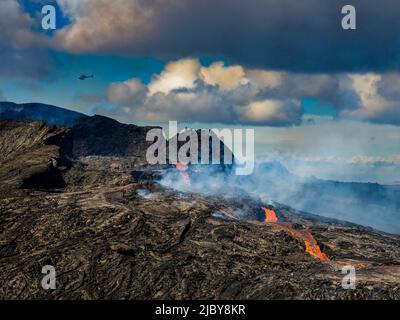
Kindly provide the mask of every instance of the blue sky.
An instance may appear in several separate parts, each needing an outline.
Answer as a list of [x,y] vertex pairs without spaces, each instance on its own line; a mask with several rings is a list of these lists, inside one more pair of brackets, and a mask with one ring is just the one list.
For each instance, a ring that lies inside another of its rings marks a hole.
[[[215,0],[212,6],[203,6],[199,0],[188,0],[183,5],[174,0],[169,0],[168,5],[134,0],[114,0],[111,7],[107,0],[93,0],[5,0],[0,3],[0,60],[0,100],[47,103],[86,113],[106,115],[126,123],[167,125],[168,120],[178,120],[182,126],[252,128],[256,130],[256,151],[259,158],[279,158],[298,173],[329,178],[392,182],[399,180],[400,148],[398,143],[400,136],[400,77],[399,70],[400,35],[387,25],[399,25],[400,5],[390,0],[365,2],[355,0],[361,23],[356,31],[349,33],[340,29],[340,7],[338,1],[308,0],[288,6],[285,0],[278,4],[270,0],[251,0],[244,5],[238,0]],[[49,3],[57,6],[57,30],[49,32],[41,29],[41,6]],[[94,78],[81,81],[78,76],[94,74]],[[385,11],[385,20],[380,14]]]
[[[70,109],[92,115],[99,103],[104,106],[108,105],[107,101],[101,99],[110,83],[114,82],[123,81],[130,78],[138,77],[145,82],[149,82],[152,74],[160,72],[164,66],[164,62],[148,57],[140,57],[136,58],[113,56],[103,56],[86,54],[84,55],[77,55],[60,52],[51,52],[55,68],[51,74],[44,75],[44,79],[39,82],[35,80],[29,79],[9,81],[2,81],[2,92],[8,92],[6,96],[8,100],[20,103],[36,101],[37,102],[58,105]],[[79,98],[81,94],[97,96],[100,100],[97,102],[88,102]],[[87,75],[93,74],[94,78],[89,81],[82,81],[77,78],[82,74]]]

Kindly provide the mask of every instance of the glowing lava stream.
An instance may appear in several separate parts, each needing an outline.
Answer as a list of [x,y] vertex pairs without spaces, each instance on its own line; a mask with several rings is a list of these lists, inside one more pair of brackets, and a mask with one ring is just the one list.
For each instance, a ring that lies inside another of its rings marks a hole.
[[177,164],[172,164],[177,168],[175,169],[179,170],[182,177],[185,183],[189,186],[191,185],[190,177],[188,172],[185,172],[188,170],[188,166],[183,164],[175,163]]
[[[329,261],[328,256],[322,252],[320,248],[312,234],[309,230],[298,230],[293,227],[293,225],[285,223],[278,223],[279,226],[286,230],[294,237],[303,241],[304,241],[306,249],[305,251],[311,255],[323,261]],[[274,211],[266,208],[262,208],[265,213],[265,218],[264,222],[271,222],[275,223],[279,221]]]
[[221,208],[218,210],[220,211],[226,216],[231,218],[235,220],[239,220],[238,218],[226,210],[225,210]]
[[[278,222],[278,218],[274,210],[265,208],[263,208],[265,215],[264,223],[272,223],[276,226],[286,231],[293,237],[304,241],[305,247],[306,247],[305,251],[309,254],[316,258],[320,259],[322,261],[330,261],[329,257],[324,253],[321,250],[315,239],[312,234],[309,230],[297,230],[293,225],[288,223]],[[226,216],[236,220],[240,220],[236,216],[228,211],[221,208],[222,209],[218,209]],[[259,224],[259,221],[250,221],[250,223]]]
[[261,208],[264,210],[265,214],[265,218],[264,222],[278,222],[278,219],[274,211],[270,209],[264,208],[265,207]]
[[288,230],[291,235],[296,238],[304,241],[306,249],[305,251],[311,255],[321,260],[322,261],[328,261],[330,260],[326,254],[322,252],[320,248],[312,234],[309,230],[299,230],[295,229],[292,225],[288,224],[280,224],[280,226],[284,227],[284,229]]

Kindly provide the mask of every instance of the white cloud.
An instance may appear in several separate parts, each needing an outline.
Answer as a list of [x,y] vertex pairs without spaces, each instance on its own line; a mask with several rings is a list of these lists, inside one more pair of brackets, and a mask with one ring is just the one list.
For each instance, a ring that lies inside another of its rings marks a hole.
[[86,13],[85,7],[86,9],[88,5],[91,0],[57,0],[57,2],[60,7],[64,13],[64,14],[73,19],[78,17],[85,13]]
[[200,77],[206,84],[219,86],[220,89],[225,90],[230,90],[234,89],[240,85],[248,83],[248,81],[245,77],[245,72],[243,67],[237,65],[233,66],[224,66],[224,62],[216,62],[207,67],[202,67],[200,70]]
[[76,53],[89,52],[106,52],[116,50],[123,50],[133,44],[139,46],[147,37],[153,29],[159,15],[177,1],[171,0],[157,0],[149,2],[138,0],[120,0],[116,1],[102,0],[57,0],[64,13],[74,22],[62,29],[56,34],[56,42],[60,48]]
[[[393,74],[388,76],[383,74],[369,73],[364,74],[353,74],[349,75],[351,88],[358,99],[357,104],[354,103],[340,112],[340,117],[364,120],[373,122],[390,123],[400,123],[400,104],[393,90],[397,84],[393,82],[396,78]],[[384,89],[388,86],[388,90]]]
[[156,75],[148,86],[149,90],[149,95],[151,96],[157,93],[162,93],[167,94],[176,89],[189,89],[194,88],[195,82],[198,78],[199,68],[200,70],[200,62],[196,59],[182,59],[172,62],[168,63],[163,70],[160,75]]
[[360,111],[366,115],[364,116],[372,116],[377,113],[381,112],[388,107],[388,101],[383,97],[378,94],[377,83],[382,80],[381,76],[377,74],[357,74],[349,76],[352,81],[353,88],[355,92],[359,97],[361,105]]
[[302,114],[299,101],[293,101],[285,100],[287,101],[271,100],[265,100],[261,101],[250,102],[248,105],[236,107],[235,110],[237,112],[239,121],[247,123],[260,124],[268,123],[271,125],[277,125],[298,124]]
[[246,77],[248,71],[241,66],[225,66],[223,62],[216,62],[207,67],[201,66],[198,59],[189,58],[168,62],[160,74],[153,75],[151,82],[146,86],[138,79],[131,79],[123,82],[113,83],[107,88],[107,97],[110,102],[119,106],[115,111],[117,117],[130,117],[144,121],[159,122],[171,120],[205,122],[235,123],[239,122],[258,125],[288,125],[300,123],[302,112],[299,103],[294,100],[282,99],[268,100],[258,97],[259,93],[267,88],[274,89],[281,83],[281,75],[274,72],[265,72],[254,70],[249,71],[250,79],[257,79],[257,83],[253,82]]
[[[303,114],[301,103],[303,98],[314,98],[322,104],[328,104],[336,108],[338,117],[384,123],[400,123],[400,111],[395,90],[396,84],[392,79],[397,75],[365,74],[296,74],[257,69],[248,69],[240,65],[226,66],[223,62],[217,61],[206,67],[201,65],[198,59],[188,58],[169,62],[159,74],[154,75],[147,86],[138,79],[132,79],[110,85],[107,91],[108,101],[133,110],[129,113],[134,117],[150,121],[163,121],[172,119],[185,121],[235,123],[258,125],[284,126],[300,124]],[[386,83],[392,84],[389,88]]]
[[254,84],[259,88],[275,88],[279,86],[282,82],[284,74],[281,72],[263,70],[255,69],[249,69],[251,70],[246,70],[246,77]]
[[132,104],[136,102],[141,102],[145,93],[147,93],[147,89],[140,79],[133,78],[124,82],[113,83],[108,87],[107,92],[107,97],[110,102],[117,104]]

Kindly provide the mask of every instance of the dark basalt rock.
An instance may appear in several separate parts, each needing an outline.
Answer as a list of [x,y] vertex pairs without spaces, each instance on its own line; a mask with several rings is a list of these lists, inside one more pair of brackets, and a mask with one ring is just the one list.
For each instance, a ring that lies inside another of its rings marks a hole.
[[[271,224],[255,224],[246,220],[236,221],[215,217],[211,214],[218,208],[231,208],[240,203],[240,196],[233,199],[201,196],[194,194],[179,194],[149,182],[145,185],[136,183],[123,187],[102,184],[95,186],[68,187],[61,192],[12,190],[0,196],[0,269],[0,298],[27,299],[279,299],[399,299],[400,254],[399,237],[354,228],[336,223],[333,229],[330,224],[296,216],[288,209],[275,209],[280,216],[300,229],[308,228],[331,260],[322,262],[306,253],[304,243]],[[57,289],[46,291],[40,287],[42,265],[52,264],[57,269]],[[357,272],[357,286],[355,290],[346,290],[341,287],[341,266],[345,264],[355,265]],[[251,210],[264,204],[247,200],[242,204],[243,216],[249,219],[259,214]],[[146,195],[139,195],[138,190],[149,190]]]
[[146,135],[149,130],[156,127],[143,127],[132,125],[122,124],[115,120],[97,115],[96,116],[85,118],[74,126],[73,131],[74,138],[73,149],[73,154],[75,157],[94,156],[114,156],[125,157],[127,156],[139,158],[141,163],[146,164],[146,153],[148,146],[152,143],[146,141]]
[[0,120],[0,180],[3,186],[19,187],[26,188],[54,188],[65,186],[61,172],[71,165],[71,153],[72,139],[71,130],[64,128],[59,128],[47,125],[43,122],[33,121],[14,121]]

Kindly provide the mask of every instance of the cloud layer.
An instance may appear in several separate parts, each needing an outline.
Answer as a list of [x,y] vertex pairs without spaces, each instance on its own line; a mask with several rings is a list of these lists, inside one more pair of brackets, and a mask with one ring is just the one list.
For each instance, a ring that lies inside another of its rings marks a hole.
[[108,87],[107,94],[108,100],[119,107],[113,111],[126,120],[140,119],[155,122],[172,120],[206,122],[234,123],[279,126],[291,125],[300,123],[302,114],[299,100],[293,99],[281,99],[282,97],[267,97],[263,91],[267,89],[274,90],[280,85],[282,75],[272,72],[257,72],[249,69],[247,77],[247,70],[239,65],[225,66],[223,62],[215,62],[208,66],[202,66],[198,59],[189,58],[169,62],[160,74],[154,75],[151,82],[145,86],[140,79],[135,78],[122,82],[112,84]]
[[301,1],[285,0],[249,0],[244,3],[240,0],[117,0],[113,1],[103,0],[57,0],[60,6],[73,22],[58,33],[57,40],[59,47],[71,52],[84,53],[90,52],[129,55],[146,55],[165,58],[184,56],[212,55],[230,58],[233,63],[255,68],[301,72],[380,72],[384,70],[398,70],[400,41],[397,30],[400,30],[400,6],[397,0],[352,0],[351,4],[355,6],[357,14],[357,31],[344,31],[341,26],[341,8],[348,3],[341,0],[305,0]]
[[51,69],[51,61],[48,55],[47,50],[49,46],[49,40],[44,36],[32,31],[35,22],[29,14],[25,13],[18,0],[1,0],[0,5],[0,76],[9,78],[24,77],[40,78],[45,76]]
[[156,122],[174,120],[193,122],[216,122],[232,124],[255,125],[286,126],[301,124],[303,112],[301,104],[303,99],[314,99],[321,104],[332,106],[337,117],[381,123],[400,124],[400,111],[397,94],[400,90],[400,77],[399,73],[381,74],[374,73],[354,74],[303,74],[257,69],[251,69],[238,65],[226,65],[222,62],[217,61],[208,66],[201,65],[198,59],[188,58],[168,62],[161,73],[155,75],[147,85],[137,78],[129,79],[123,82],[112,83],[107,89],[107,99],[117,107],[113,110],[119,118],[128,121],[139,119]]

